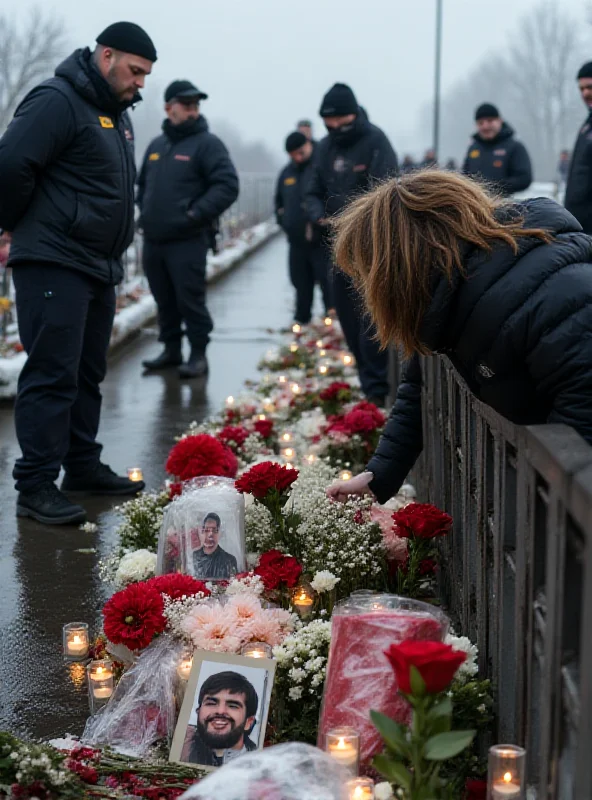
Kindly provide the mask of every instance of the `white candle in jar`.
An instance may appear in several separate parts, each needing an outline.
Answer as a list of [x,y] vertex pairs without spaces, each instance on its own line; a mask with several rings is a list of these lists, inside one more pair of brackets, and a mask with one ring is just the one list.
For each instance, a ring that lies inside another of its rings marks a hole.
[[324,322],[325,326],[329,327],[332,326],[333,322],[332,318],[330,317],[325,317]]
[[233,396],[228,396],[226,399],[226,406],[230,408],[234,406],[235,402],[235,400]]
[[353,356],[352,356],[348,354],[344,354],[342,358],[342,361],[345,366],[349,366],[353,364]]
[[281,438],[282,442],[283,442],[287,443],[292,441],[293,437],[292,433],[287,431],[282,434]]
[[512,772],[506,772],[501,781],[497,781],[492,788],[492,800],[519,800],[521,796],[521,788],[518,784],[514,782]]
[[340,480],[345,481],[349,481],[352,477],[352,472],[348,470],[342,470],[339,475]]
[[186,657],[182,659],[177,668],[177,674],[182,680],[187,681],[189,678],[191,672],[193,661],[193,657]]
[[299,347],[300,346],[296,343],[291,343],[289,347],[291,353],[295,353],[298,351]]
[[295,334],[299,334],[302,330],[302,328],[300,324],[296,323],[292,325],[292,332]]
[[278,377],[278,381],[280,384],[284,384],[287,383],[287,379],[288,380],[286,375],[279,375]]
[[92,661],[88,664],[89,687],[94,699],[104,700],[110,698],[114,690],[114,675],[111,661],[107,659],[102,660]]
[[296,395],[301,393],[302,389],[298,383],[293,383],[290,388],[291,388],[292,393]]
[[347,768],[357,767],[358,755],[358,751],[355,743],[350,741],[345,737],[339,737],[336,743],[330,743],[327,751],[331,757],[341,765]]
[[141,468],[138,467],[128,468],[127,473],[129,480],[136,482],[143,480],[143,473]]
[[291,459],[295,456],[295,451],[292,447],[282,448],[281,453],[282,457],[286,458],[287,459]]

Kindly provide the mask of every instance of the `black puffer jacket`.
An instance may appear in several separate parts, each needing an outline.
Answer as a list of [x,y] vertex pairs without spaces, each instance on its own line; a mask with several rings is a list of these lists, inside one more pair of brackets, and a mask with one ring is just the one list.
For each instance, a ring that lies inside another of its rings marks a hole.
[[[291,161],[280,173],[277,184],[274,203],[277,221],[286,234],[290,242],[296,244],[304,244],[307,240],[307,222],[310,230],[309,236],[312,236],[312,227],[307,218],[305,200],[305,191],[312,172],[312,157],[306,162],[297,165]],[[315,240],[319,237],[315,234]]]
[[220,139],[209,131],[206,119],[201,115],[197,120],[192,120],[177,126],[172,125],[168,119],[163,124],[163,134],[153,140],[147,149],[138,180],[137,200],[141,214],[140,223],[148,240],[158,243],[200,236],[237,198],[239,190],[238,176],[225,146]]
[[132,126],[123,104],[119,103],[92,62],[89,48],[76,51],[56,69],[56,76],[32,90],[17,109],[15,117],[0,141],[0,226],[13,232],[10,265],[31,261],[52,263],[82,271],[106,283],[119,283],[123,276],[121,256],[133,239],[135,167]]
[[494,183],[505,196],[527,189],[532,181],[532,170],[530,158],[524,144],[514,138],[514,131],[511,126],[504,122],[498,135],[490,140],[483,140],[479,133],[475,133],[468,150],[463,166],[463,172],[470,176],[480,176]]
[[[573,427],[592,445],[592,238],[584,234],[574,217],[552,200],[540,198],[512,206],[510,213],[523,214],[526,227],[543,227],[555,237],[549,245],[535,238],[523,238],[516,256],[506,244],[496,244],[492,253],[467,248],[465,260],[466,280],[457,274],[451,285],[443,275],[434,275],[432,301],[421,326],[422,339],[433,352],[446,354],[476,397],[516,424],[563,423]],[[412,358],[405,369],[394,406],[377,450],[367,468],[375,474],[371,488],[382,503],[397,491],[422,449],[421,410],[421,373],[418,358]]]
[[565,206],[579,221],[585,232],[592,234],[592,111],[579,132],[571,158],[565,196]]

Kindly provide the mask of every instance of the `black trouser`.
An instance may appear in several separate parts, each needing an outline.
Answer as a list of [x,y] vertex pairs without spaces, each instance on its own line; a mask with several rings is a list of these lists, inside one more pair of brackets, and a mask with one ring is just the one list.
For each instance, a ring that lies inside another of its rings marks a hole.
[[314,287],[317,282],[321,289],[325,311],[333,308],[331,280],[330,276],[331,268],[325,250],[321,245],[307,242],[289,241],[289,267],[290,279],[296,291],[296,307],[294,318],[297,322],[305,324],[310,322],[314,295]]
[[107,355],[115,311],[115,289],[76,270],[49,265],[33,264],[18,264],[13,271],[20,338],[28,357],[19,379],[15,410],[16,433],[23,455],[16,463],[13,474],[18,491],[29,491],[46,480],[55,481],[63,464],[66,471],[80,474],[93,468],[98,463],[102,447],[96,441],[100,418],[101,396],[99,386],[106,374]]
[[205,352],[213,326],[212,319],[206,306],[206,265],[209,242],[205,234],[198,238],[162,243],[154,243],[145,239],[143,251],[143,268],[157,305],[160,330],[160,340],[167,345],[179,345],[182,338],[182,325],[184,321],[187,336],[193,349]]
[[333,277],[333,290],[337,314],[349,348],[356,358],[362,390],[367,397],[385,397],[389,390],[387,373],[388,367],[388,357],[386,351],[380,351],[378,344],[373,338],[375,331],[368,316],[364,314],[362,300],[354,288],[350,278],[340,270],[335,269]]

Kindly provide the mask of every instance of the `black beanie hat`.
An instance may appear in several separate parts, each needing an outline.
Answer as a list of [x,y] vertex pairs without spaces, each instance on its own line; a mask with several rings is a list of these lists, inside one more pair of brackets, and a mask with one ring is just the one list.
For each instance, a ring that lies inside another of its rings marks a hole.
[[499,118],[500,116],[499,112],[496,106],[490,103],[485,103],[480,105],[477,109],[475,113],[475,120],[486,118]]
[[141,27],[134,23],[122,21],[113,24],[109,26],[98,36],[96,40],[99,45],[112,48],[123,52],[136,55],[144,58],[152,62],[156,62],[157,56],[155,47],[151,39],[148,35]]
[[356,98],[352,90],[348,85],[341,83],[336,83],[326,94],[323,99],[319,113],[321,117],[344,116],[351,114],[357,114],[359,109]]
[[295,131],[288,136],[285,143],[285,148],[288,153],[290,153],[298,149],[308,142],[308,140],[304,134],[298,131]]
[[592,62],[586,62],[580,69],[577,76],[577,79],[584,78],[592,78]]

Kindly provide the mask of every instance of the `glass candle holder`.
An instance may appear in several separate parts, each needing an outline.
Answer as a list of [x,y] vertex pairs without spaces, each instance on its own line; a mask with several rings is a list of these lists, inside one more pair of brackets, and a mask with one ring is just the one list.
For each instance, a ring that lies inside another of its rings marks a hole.
[[325,326],[330,327],[333,325],[333,321],[332,318],[327,316],[327,317],[324,318],[324,324]]
[[291,460],[295,457],[295,451],[293,447],[286,447],[281,449],[281,455],[284,459]]
[[324,347],[324,343],[322,339],[318,339],[315,344],[316,344],[317,349],[321,349]]
[[183,655],[177,667],[177,674],[179,678],[183,681],[188,681],[191,671],[193,663],[193,654],[187,651]]
[[241,650],[241,655],[253,658],[267,658],[271,659],[273,655],[272,647],[268,644],[263,642],[251,642],[244,645]]
[[317,455],[313,453],[309,453],[304,457],[304,461],[308,464],[312,464],[316,462],[318,460],[318,456]]
[[113,664],[110,659],[102,659],[100,660],[92,660],[87,666],[87,680],[89,692],[89,702],[91,710],[94,714],[95,709],[106,703],[113,693],[114,689],[114,679]]
[[348,782],[347,787],[349,800],[374,800],[375,796],[374,783],[372,779],[364,777],[360,777]]
[[63,630],[63,651],[65,659],[72,661],[83,661],[87,659],[89,651],[89,631],[87,623],[75,622],[64,625]]
[[339,474],[339,479],[343,481],[350,481],[353,476],[352,472],[350,470],[344,469]]
[[327,731],[325,742],[325,750],[336,762],[349,771],[353,775],[358,776],[359,764],[360,743],[359,734],[353,727],[340,727]]
[[302,392],[302,387],[297,383],[295,382],[290,385],[291,392],[295,395],[301,394]]
[[327,353],[326,349],[321,349],[319,352],[319,356],[322,357],[324,357],[328,354]]
[[292,332],[295,334],[300,334],[302,331],[302,327],[300,324],[296,323],[292,325]]
[[130,481],[137,482],[143,480],[143,473],[141,467],[132,467],[127,469],[127,475]]
[[526,752],[523,748],[513,745],[495,745],[489,749],[488,766],[488,800],[525,800],[526,795],[525,778]]
[[298,351],[299,347],[298,343],[294,342],[290,344],[289,347],[291,353],[295,353]]
[[351,366],[355,363],[354,358],[351,354],[347,353],[343,353],[341,357],[341,360],[344,366]]
[[226,398],[226,405],[228,408],[232,408],[234,406],[235,402],[235,400],[233,396],[231,395]]
[[284,385],[282,384],[286,384],[288,381],[288,380],[287,376],[282,374],[278,376],[278,383]]
[[329,368],[327,364],[321,363],[318,368],[318,371],[320,375],[327,375],[329,371]]
[[301,619],[307,619],[312,615],[314,603],[314,590],[310,587],[300,584],[292,592],[292,606]]

